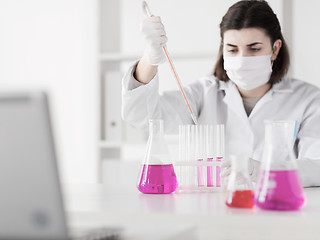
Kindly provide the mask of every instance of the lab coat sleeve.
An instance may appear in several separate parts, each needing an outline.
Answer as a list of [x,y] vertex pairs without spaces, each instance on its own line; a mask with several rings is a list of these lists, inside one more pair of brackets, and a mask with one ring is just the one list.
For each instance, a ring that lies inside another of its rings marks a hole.
[[300,177],[303,185],[305,187],[320,186],[320,95],[319,90],[317,95],[308,105],[305,111],[303,123],[302,121],[298,135],[298,157],[297,161],[299,172]]
[[[136,67],[135,63],[123,77],[122,86],[122,118],[135,127],[147,130],[148,128],[148,123],[149,119],[164,119],[164,129],[167,134],[178,134],[178,124],[193,124],[188,110],[179,91],[167,91],[159,94],[159,77],[157,72],[156,76],[147,84],[141,84],[133,76]],[[184,89],[192,109],[197,116],[201,105],[203,91],[201,89],[201,85],[198,80],[193,86],[189,86]]]

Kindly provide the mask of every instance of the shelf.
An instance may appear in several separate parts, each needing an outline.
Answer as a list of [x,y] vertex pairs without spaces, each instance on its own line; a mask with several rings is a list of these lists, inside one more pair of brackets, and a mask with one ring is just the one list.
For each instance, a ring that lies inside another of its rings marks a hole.
[[141,142],[131,143],[123,141],[100,141],[98,145],[98,147],[103,148],[115,148],[132,147],[145,147],[146,143],[146,140],[145,142]]
[[145,142],[138,143],[118,142],[104,141],[100,141],[99,143],[100,159],[101,161],[106,160],[116,160],[114,159],[125,161],[138,161],[140,162],[143,158],[145,154],[146,148],[147,143]]
[[98,143],[98,147],[101,148],[121,148],[123,145],[123,143],[119,141],[101,141]]
[[[99,60],[102,61],[112,62],[123,61],[131,61],[138,60],[141,56],[142,55],[135,54],[115,53],[104,53],[100,55]],[[204,52],[200,52],[198,53],[179,53],[171,55],[171,58],[174,59],[199,59],[210,58],[215,59],[217,54],[217,53]]]

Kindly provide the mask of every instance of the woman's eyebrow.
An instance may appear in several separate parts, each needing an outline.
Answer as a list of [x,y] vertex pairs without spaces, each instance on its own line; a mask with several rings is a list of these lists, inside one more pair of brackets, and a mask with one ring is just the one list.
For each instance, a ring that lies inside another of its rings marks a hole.
[[237,47],[237,45],[232,44],[228,43],[225,45],[233,47]]
[[[245,45],[249,47],[259,44],[264,44],[261,42],[254,42],[252,43]],[[237,47],[238,46],[230,43],[226,43],[227,46],[233,47]]]
[[254,42],[246,45],[249,47],[259,44],[264,44],[261,42]]

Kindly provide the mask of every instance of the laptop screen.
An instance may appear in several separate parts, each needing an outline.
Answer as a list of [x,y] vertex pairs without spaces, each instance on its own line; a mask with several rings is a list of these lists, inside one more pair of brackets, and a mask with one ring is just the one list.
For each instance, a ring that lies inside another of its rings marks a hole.
[[47,96],[43,93],[0,93],[0,209],[0,239],[67,239],[67,232],[60,186],[49,114]]

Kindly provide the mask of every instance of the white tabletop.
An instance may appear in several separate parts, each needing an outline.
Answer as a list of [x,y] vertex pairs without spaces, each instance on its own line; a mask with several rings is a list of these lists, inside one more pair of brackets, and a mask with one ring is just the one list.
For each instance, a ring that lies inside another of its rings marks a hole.
[[[299,211],[289,211],[285,212],[260,210],[256,207],[252,209],[235,209],[229,208],[224,204],[225,192],[197,193],[176,193],[164,195],[142,194],[133,186],[110,186],[99,184],[86,184],[84,185],[65,185],[65,198],[67,214],[72,224],[78,226],[105,225],[124,226],[127,230],[126,239],[149,239],[153,236],[158,236],[152,239],[280,239],[320,239],[320,188],[306,188],[307,204]],[[150,229],[144,231],[144,235],[140,235],[143,229]]]

